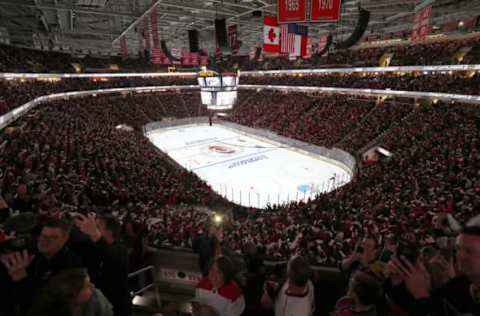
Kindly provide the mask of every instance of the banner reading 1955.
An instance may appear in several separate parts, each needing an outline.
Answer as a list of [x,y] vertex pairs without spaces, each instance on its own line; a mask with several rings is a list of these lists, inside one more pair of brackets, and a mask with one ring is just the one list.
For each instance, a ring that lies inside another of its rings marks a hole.
[[311,0],[311,4],[310,17],[312,22],[337,22],[340,20],[340,16],[341,0]]
[[278,23],[306,22],[307,20],[306,0],[277,0],[277,11]]

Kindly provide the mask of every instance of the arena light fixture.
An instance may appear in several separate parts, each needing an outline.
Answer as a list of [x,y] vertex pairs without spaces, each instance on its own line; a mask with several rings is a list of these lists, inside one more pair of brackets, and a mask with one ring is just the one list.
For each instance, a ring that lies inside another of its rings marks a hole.
[[237,98],[237,87],[239,80],[237,73],[226,73],[220,74],[216,72],[204,69],[197,75],[197,82],[200,87],[201,99],[203,105],[206,105],[208,110],[214,111],[231,109],[236,102]]

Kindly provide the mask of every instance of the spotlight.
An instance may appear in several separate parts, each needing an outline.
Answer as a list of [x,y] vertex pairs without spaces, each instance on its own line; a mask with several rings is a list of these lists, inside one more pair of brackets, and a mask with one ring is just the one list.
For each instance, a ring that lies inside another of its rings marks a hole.
[[216,213],[213,217],[213,222],[218,225],[220,225],[222,223],[223,219],[223,217],[221,215],[217,214]]

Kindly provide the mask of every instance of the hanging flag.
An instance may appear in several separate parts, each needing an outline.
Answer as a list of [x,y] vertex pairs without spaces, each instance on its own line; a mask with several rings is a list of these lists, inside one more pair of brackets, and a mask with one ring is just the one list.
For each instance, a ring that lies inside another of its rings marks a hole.
[[306,55],[307,37],[308,28],[302,25],[298,25],[294,23],[289,24],[285,24],[281,25],[281,44],[280,53],[287,53],[291,56],[302,56]]
[[153,42],[153,47],[157,48],[160,47],[159,42],[158,26],[157,19],[157,14],[156,7],[154,7],[151,12],[150,17],[151,15],[151,30]]
[[231,49],[232,53],[236,54],[238,50],[237,43],[238,45],[237,38],[237,25],[235,24],[231,25],[230,26],[229,24],[227,33],[228,35],[228,40],[229,46]]
[[306,0],[277,0],[277,7],[278,23],[306,22],[307,18],[306,9]]
[[301,25],[297,25],[297,35],[300,35],[301,37],[301,44],[300,42],[301,48],[300,46],[301,51],[300,55],[304,58],[307,54],[308,40],[308,27],[306,26]]
[[280,50],[280,29],[276,20],[276,17],[270,16],[264,16],[264,43],[263,48],[264,52],[271,53],[278,53]]
[[411,41],[414,42],[419,41],[425,39],[427,35],[431,32],[431,24],[432,8],[432,4],[433,0],[426,0],[415,7],[415,14],[413,19]]
[[307,37],[307,41],[306,54],[302,57],[309,60],[312,56],[312,39],[311,37]]
[[340,20],[340,16],[341,0],[312,0],[311,5],[310,12],[311,22],[337,22]]

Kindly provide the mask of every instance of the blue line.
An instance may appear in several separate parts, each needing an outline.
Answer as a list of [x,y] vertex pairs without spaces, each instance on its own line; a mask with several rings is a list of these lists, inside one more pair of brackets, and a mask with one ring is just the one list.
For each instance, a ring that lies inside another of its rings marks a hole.
[[194,171],[204,168],[209,167],[220,164],[226,163],[228,162],[237,160],[242,159],[247,157],[265,153],[268,152],[275,150],[279,148],[271,148],[264,151],[253,153],[242,156],[238,156],[238,157],[227,160],[222,161],[210,164],[211,165],[202,166],[191,170]]

